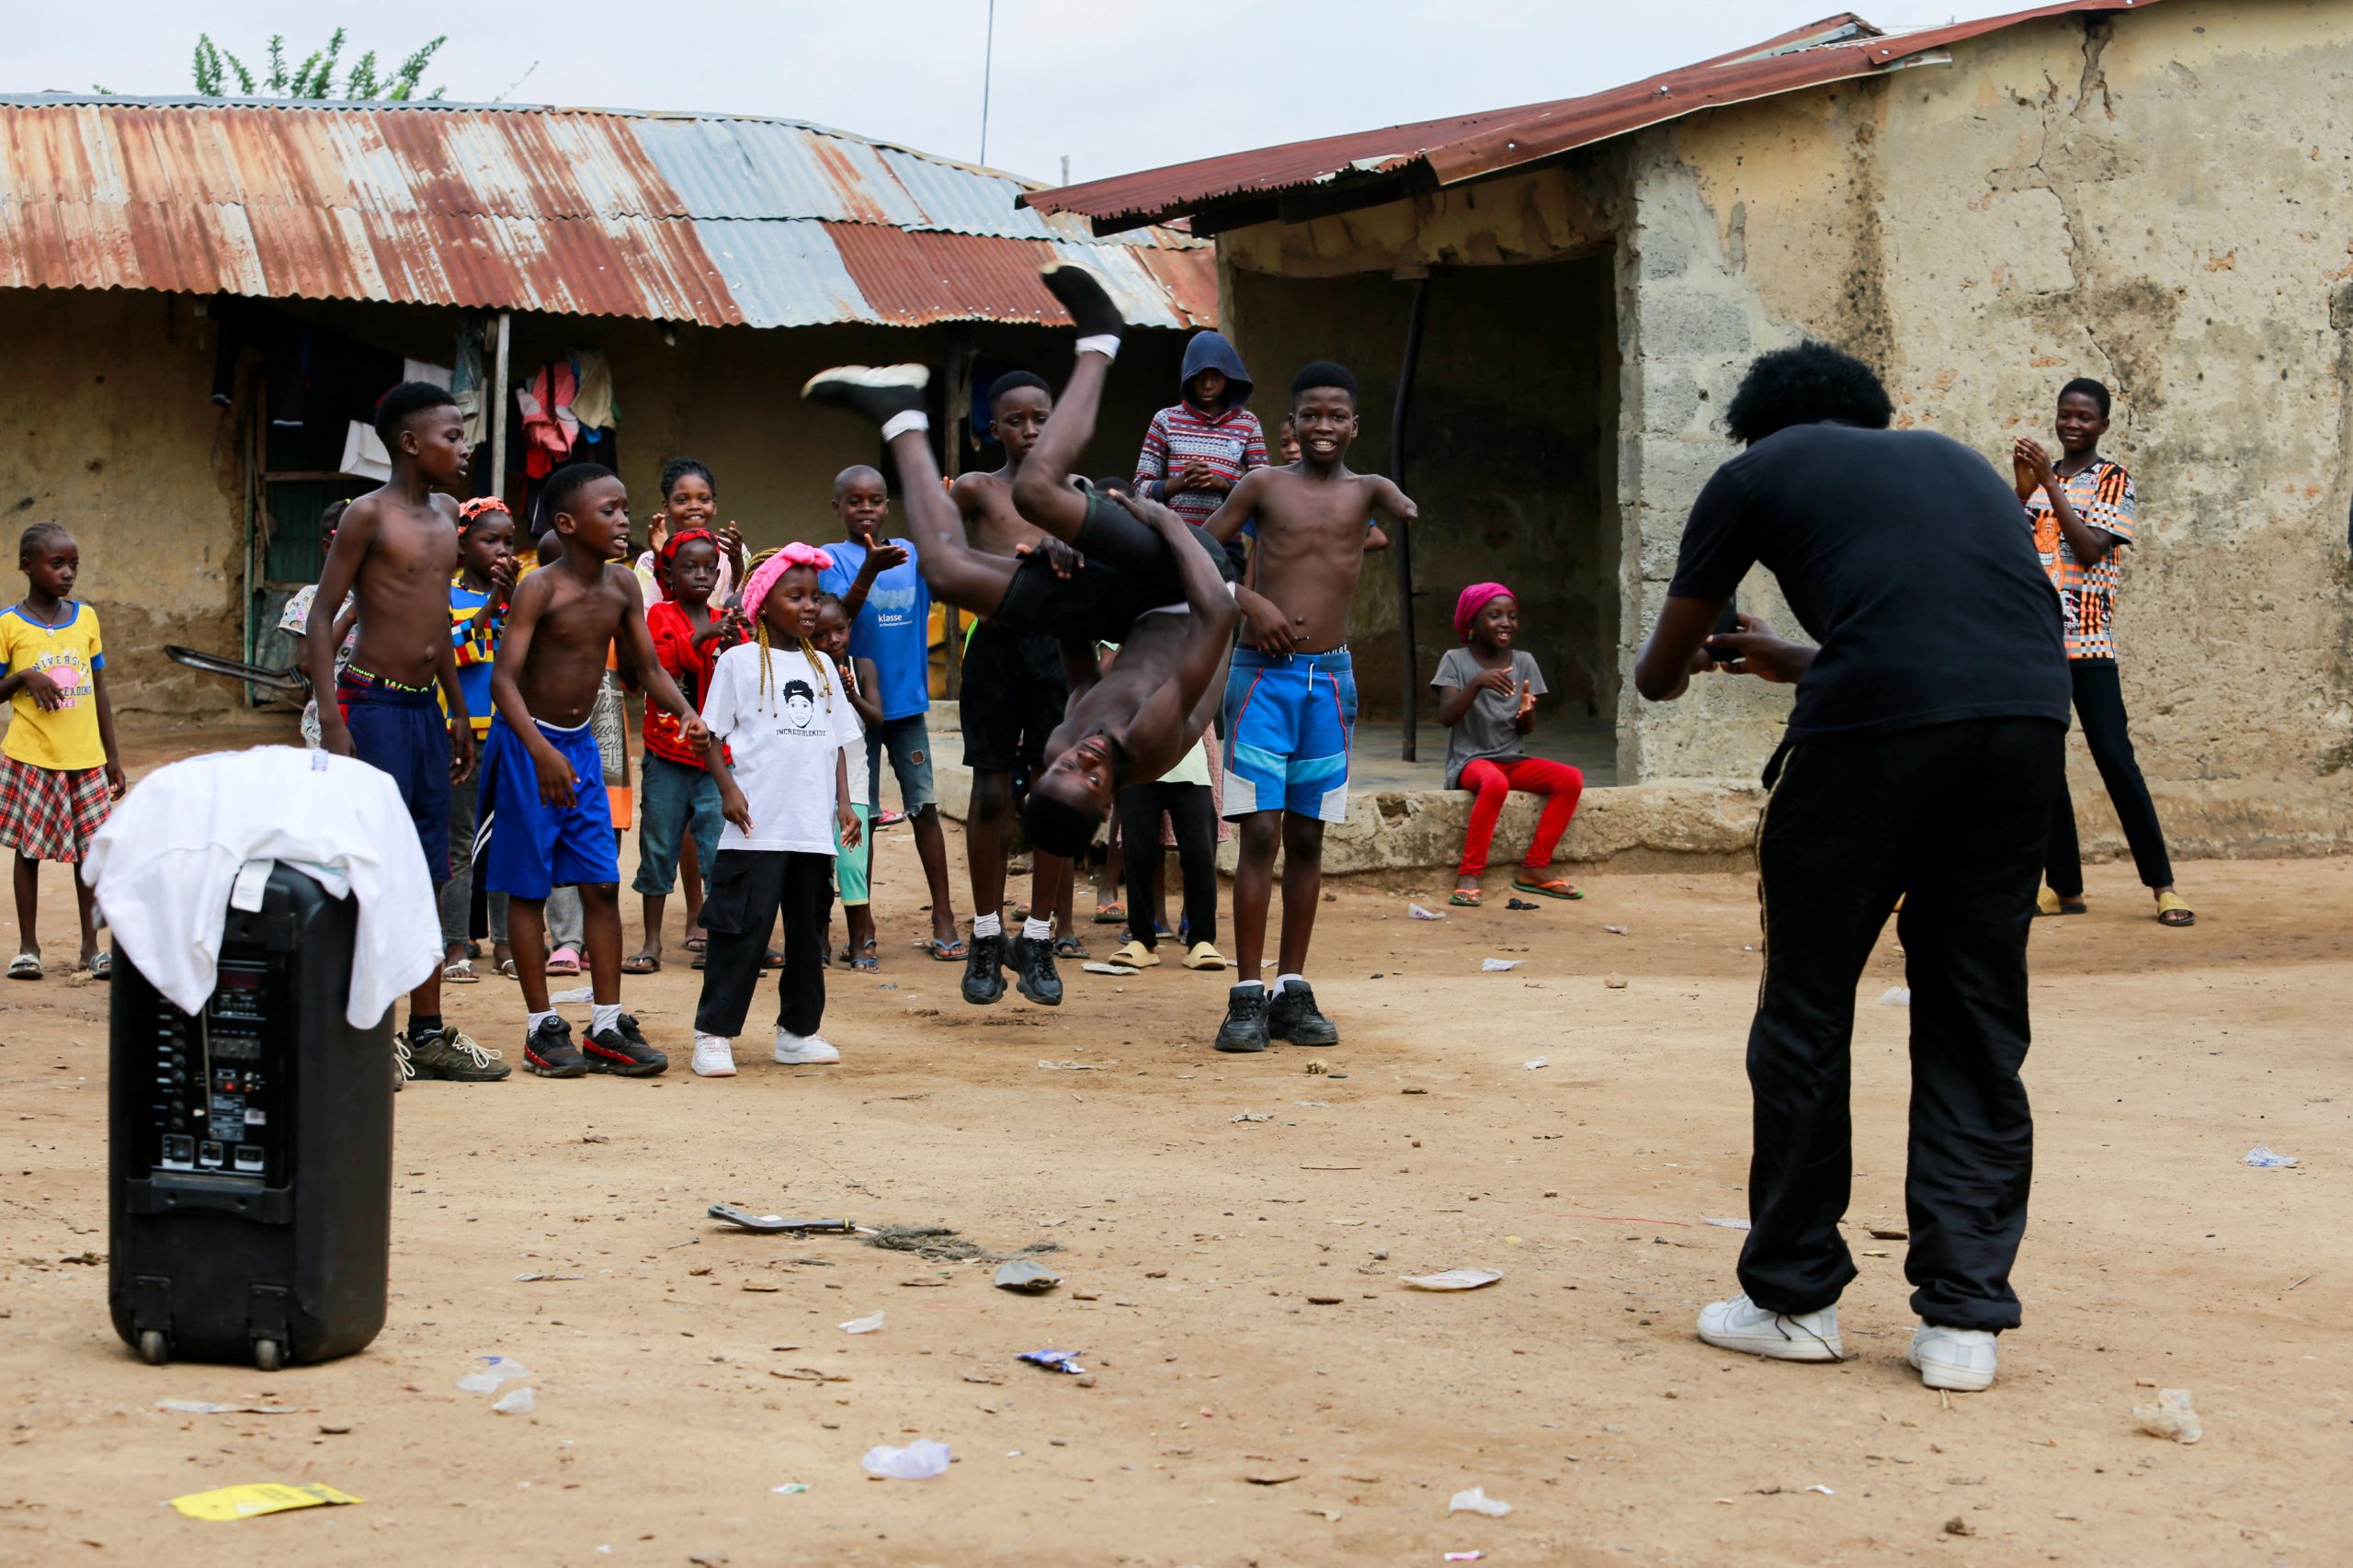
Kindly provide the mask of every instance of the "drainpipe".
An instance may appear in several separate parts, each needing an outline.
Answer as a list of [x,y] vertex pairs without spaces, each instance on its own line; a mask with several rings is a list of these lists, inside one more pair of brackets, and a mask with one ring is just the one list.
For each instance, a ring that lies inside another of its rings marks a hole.
[[[1402,760],[1416,761],[1418,682],[1409,527],[1403,518],[1395,519],[1395,536],[1392,547],[1397,585],[1402,676]],[[1404,438],[1413,387],[1423,336],[1429,277],[1427,272],[1415,278],[1403,362],[1393,407],[1390,443],[1391,478],[1403,490],[1406,471]]]
[[502,498],[506,495],[506,413],[509,396],[511,312],[501,311],[496,317],[497,338],[489,384],[485,391],[485,414],[489,423],[492,460],[492,494]]

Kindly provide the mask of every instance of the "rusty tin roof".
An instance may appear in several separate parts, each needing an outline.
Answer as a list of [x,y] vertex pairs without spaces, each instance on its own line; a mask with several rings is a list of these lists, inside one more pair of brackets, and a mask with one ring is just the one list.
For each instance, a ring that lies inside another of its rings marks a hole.
[[1223,205],[1315,187],[1392,186],[1399,176],[1415,176],[1441,187],[1503,171],[1703,110],[1930,62],[1947,46],[2037,18],[2075,13],[2144,9],[2159,0],[2073,0],[1969,22],[1889,34],[1849,12],[1670,73],[1593,95],[1297,142],[1022,195],[1022,203],[1043,213],[1077,215],[1108,234]]
[[1068,318],[1038,281],[1036,267],[1054,252],[1078,256],[1102,273],[1131,324],[1169,327],[1215,324],[1217,293],[1206,242],[1166,229],[1098,239],[1082,218],[1049,216],[1016,204],[1035,187],[1015,176],[799,122],[734,117],[535,107],[303,103],[38,96],[0,97],[0,287],[106,288],[438,304],[774,327],[849,323],[903,325],[961,320],[1063,323]]

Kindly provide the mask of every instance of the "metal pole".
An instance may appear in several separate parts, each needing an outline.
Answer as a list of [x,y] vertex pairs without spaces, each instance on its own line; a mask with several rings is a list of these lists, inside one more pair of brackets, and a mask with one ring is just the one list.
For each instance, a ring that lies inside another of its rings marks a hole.
[[505,497],[506,441],[506,403],[510,365],[511,315],[502,311],[497,316],[497,338],[491,381],[485,391],[485,415],[488,421],[493,468],[491,494]]
[[[1394,519],[1395,536],[1392,546],[1397,584],[1402,678],[1402,761],[1415,762],[1418,687],[1409,527],[1404,518]],[[1415,278],[1399,382],[1393,406],[1390,443],[1391,479],[1403,489],[1406,472],[1404,439],[1413,386],[1423,336],[1429,276]]]
[[994,25],[995,0],[989,0],[984,47],[983,101],[981,129],[979,164],[985,166],[987,163],[986,142],[987,139],[993,70]]

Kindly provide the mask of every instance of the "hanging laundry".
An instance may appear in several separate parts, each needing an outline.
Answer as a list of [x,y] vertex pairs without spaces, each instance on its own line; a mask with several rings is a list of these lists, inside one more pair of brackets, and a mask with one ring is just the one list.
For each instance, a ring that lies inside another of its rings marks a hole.
[[483,318],[471,313],[461,318],[456,336],[454,363],[449,385],[464,419],[465,438],[473,446],[483,443],[485,425],[483,395],[484,336]]
[[372,426],[355,420],[348,423],[339,471],[343,473],[381,483],[388,482],[392,472],[388,452]]
[[579,426],[572,407],[578,381],[568,359],[544,364],[517,393],[517,405],[521,414],[528,477],[544,478],[571,455],[579,437]]
[[617,406],[609,364],[602,352],[576,349],[572,352],[577,389],[572,403],[573,413],[592,441],[597,438],[595,432],[611,428],[618,423]]

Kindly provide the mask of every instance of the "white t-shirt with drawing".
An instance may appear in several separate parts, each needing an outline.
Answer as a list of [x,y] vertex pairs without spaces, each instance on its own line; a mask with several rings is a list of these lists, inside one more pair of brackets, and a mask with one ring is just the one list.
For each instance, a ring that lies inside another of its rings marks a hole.
[[857,720],[829,660],[821,668],[796,648],[770,650],[765,684],[761,667],[763,650],[749,642],[729,649],[717,659],[701,713],[708,727],[729,744],[732,775],[746,800],[754,828],[749,835],[727,823],[719,840],[719,848],[832,855],[836,806],[835,772],[845,735]]

